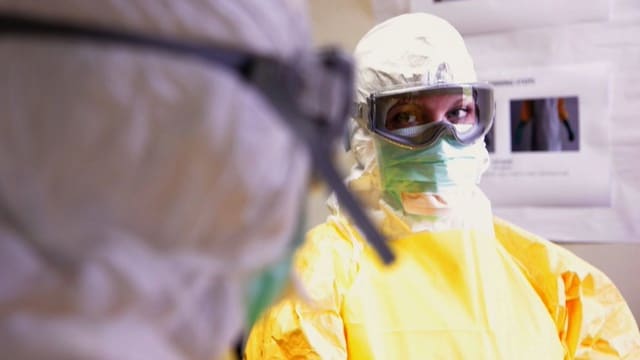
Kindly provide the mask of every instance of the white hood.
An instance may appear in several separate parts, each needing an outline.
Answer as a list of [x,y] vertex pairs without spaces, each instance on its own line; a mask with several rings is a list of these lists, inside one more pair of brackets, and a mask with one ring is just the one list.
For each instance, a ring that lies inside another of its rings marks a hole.
[[[362,38],[356,47],[354,54],[357,65],[357,101],[364,104],[371,93],[396,88],[439,83],[471,83],[477,81],[473,63],[460,34],[446,21],[433,15],[422,13],[411,13],[392,18],[374,27]],[[369,207],[373,216],[378,219],[386,219],[386,214],[394,213],[404,221],[412,231],[428,230],[432,231],[456,228],[481,227],[486,228],[492,225],[485,220],[491,218],[490,205],[483,193],[476,187],[470,192],[465,189],[455,190],[425,199],[426,206],[433,206],[437,216],[424,217],[406,216],[402,210],[392,208],[381,199],[382,193],[378,169],[376,148],[374,135],[358,126],[354,120],[350,138],[350,145],[357,163],[347,180],[351,190],[357,193]],[[488,154],[483,146],[484,159],[480,159],[480,168],[482,173],[488,165]],[[481,218],[473,214],[484,214]]]

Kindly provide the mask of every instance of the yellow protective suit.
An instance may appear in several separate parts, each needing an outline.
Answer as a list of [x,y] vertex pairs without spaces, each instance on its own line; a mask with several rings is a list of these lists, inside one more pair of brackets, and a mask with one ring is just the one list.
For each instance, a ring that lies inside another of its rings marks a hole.
[[[464,167],[441,167],[431,180],[445,184],[435,192],[407,190],[402,193],[401,206],[389,204],[385,199],[385,186],[381,180],[386,165],[381,159],[375,136],[361,126],[351,133],[351,149],[357,163],[347,181],[351,190],[360,196],[379,229],[386,235],[398,260],[390,267],[382,266],[375,254],[332,200],[332,214],[326,222],[311,230],[294,259],[294,284],[299,292],[291,291],[258,322],[249,336],[246,348],[246,359],[534,359],[640,359],[640,333],[628,307],[616,288],[604,274],[564,249],[492,216],[491,204],[476,184],[489,162],[489,154],[477,142],[462,149],[473,162]],[[387,20],[368,32],[356,47],[357,103],[364,103],[370,94],[400,86],[477,82],[472,62],[461,36],[446,21],[427,14],[412,13]],[[432,162],[416,163],[415,166],[433,167]]]
[[[497,218],[494,222],[495,234],[470,231],[425,232],[413,234],[406,228],[405,236],[390,242],[398,260],[390,267],[383,266],[343,216],[336,216],[311,231],[295,259],[295,271],[310,299],[303,299],[292,292],[269,311],[252,330],[246,348],[246,359],[568,359],[640,359],[640,335],[630,310],[616,288],[604,274],[566,250]],[[388,214],[396,226],[402,226],[403,221]]]

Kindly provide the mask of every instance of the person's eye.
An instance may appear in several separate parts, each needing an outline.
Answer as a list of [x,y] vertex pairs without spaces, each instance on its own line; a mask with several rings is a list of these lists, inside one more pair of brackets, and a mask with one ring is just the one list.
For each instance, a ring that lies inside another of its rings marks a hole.
[[448,121],[452,123],[464,122],[467,118],[469,115],[470,111],[466,108],[455,108],[457,109],[450,110],[446,115]]
[[422,118],[421,114],[417,109],[409,108],[405,108],[398,111],[391,115],[387,121],[386,125],[387,129],[392,130],[401,128],[405,128],[415,126],[422,124]]

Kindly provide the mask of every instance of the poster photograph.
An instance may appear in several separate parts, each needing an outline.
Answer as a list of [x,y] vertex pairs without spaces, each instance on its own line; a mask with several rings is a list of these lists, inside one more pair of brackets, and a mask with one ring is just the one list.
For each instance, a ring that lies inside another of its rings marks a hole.
[[579,151],[579,114],[578,110],[579,100],[575,95],[568,97],[553,97],[518,99],[510,100],[510,110],[511,148],[512,152],[553,151]]
[[488,73],[480,74],[482,80],[492,83],[495,89],[496,115],[493,127],[486,140],[492,163],[480,184],[496,206],[606,206],[611,203],[610,177],[611,167],[608,120],[609,114],[608,68],[603,63],[579,66],[518,69],[506,70],[499,73]]

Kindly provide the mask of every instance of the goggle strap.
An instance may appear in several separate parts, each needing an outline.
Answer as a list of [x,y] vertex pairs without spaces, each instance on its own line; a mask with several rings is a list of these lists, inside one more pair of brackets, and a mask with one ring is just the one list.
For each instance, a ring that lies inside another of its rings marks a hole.
[[330,151],[325,147],[329,145],[325,143],[314,142],[310,146],[312,158],[316,169],[336,195],[338,201],[346,210],[357,227],[361,232],[364,237],[380,257],[385,264],[389,264],[393,262],[395,257],[386,240],[378,231],[371,220],[364,211],[362,206],[354,196],[347,188],[334,166],[329,162],[324,154]]
[[[236,71],[246,80],[254,84],[268,95],[267,99],[277,106],[284,99],[282,94],[264,89],[267,83],[272,84],[271,80],[279,78],[278,70],[282,71],[284,65],[275,60],[252,55],[235,50],[202,45],[129,32],[124,32],[52,21],[19,15],[0,12],[0,35],[49,37],[69,40],[135,46],[172,53],[177,55],[186,56],[223,66]],[[357,225],[385,263],[393,262],[394,257],[384,238],[377,230],[342,181],[336,170],[327,159],[329,152],[327,139],[315,137],[314,125],[290,121],[296,133],[306,140],[316,168],[336,194],[339,200],[350,214]],[[284,111],[280,109],[286,119],[297,118],[300,114],[296,112],[300,109],[291,109]],[[323,141],[324,145],[319,145],[318,140]]]
[[235,71],[248,80],[256,63],[261,59],[234,49],[215,47],[209,47],[205,45],[180,41],[138,33],[112,30],[98,27],[81,25],[43,19],[4,12],[0,12],[0,35],[46,37],[77,41],[90,41],[94,43],[115,44],[141,47],[152,50],[168,52],[176,55],[187,56],[226,67]]

